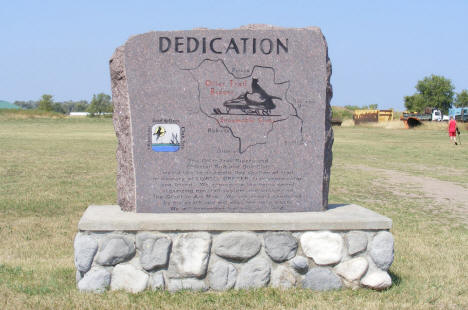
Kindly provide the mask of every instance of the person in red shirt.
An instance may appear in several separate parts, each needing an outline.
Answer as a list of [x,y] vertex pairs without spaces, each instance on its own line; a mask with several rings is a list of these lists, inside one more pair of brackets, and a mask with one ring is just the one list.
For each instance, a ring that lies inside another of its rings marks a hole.
[[457,125],[455,120],[452,115],[451,117],[450,115],[450,119],[448,128],[450,140],[452,142],[456,145],[457,145],[456,138],[456,133]]

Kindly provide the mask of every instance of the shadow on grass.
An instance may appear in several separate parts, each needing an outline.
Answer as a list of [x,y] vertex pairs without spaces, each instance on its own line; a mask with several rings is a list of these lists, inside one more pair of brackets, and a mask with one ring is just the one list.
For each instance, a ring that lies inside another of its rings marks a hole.
[[349,205],[350,204],[328,204],[328,208],[327,209],[329,210],[337,208],[342,207]]
[[388,271],[389,274],[392,280],[392,286],[396,286],[396,287],[400,286],[402,282],[402,278],[397,274],[391,271]]

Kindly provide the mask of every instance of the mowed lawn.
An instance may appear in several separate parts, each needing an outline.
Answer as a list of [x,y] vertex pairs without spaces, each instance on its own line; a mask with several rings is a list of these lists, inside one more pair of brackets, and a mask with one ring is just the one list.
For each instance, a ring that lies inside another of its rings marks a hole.
[[[408,175],[453,184],[468,190],[468,131],[462,131],[462,146],[450,146],[446,131],[439,129],[419,129],[413,130],[369,128],[336,128],[330,197],[330,203],[356,203],[392,218],[395,241],[395,260],[390,270],[394,284],[390,289],[380,292],[363,289],[326,292],[315,292],[299,289],[287,290],[265,289],[219,293],[168,292],[147,292],[139,294],[130,294],[123,292],[108,292],[104,294],[87,294],[78,292],[75,287],[75,272],[73,260],[73,240],[80,217],[89,204],[116,204],[115,182],[116,164],[115,156],[116,140],[111,119],[50,119],[0,120],[0,309],[248,309],[468,309],[468,226],[459,217],[468,205],[468,199],[452,203],[434,199],[437,193],[429,193],[414,186],[406,186],[403,176]],[[399,176],[401,180],[389,178],[387,172]]]

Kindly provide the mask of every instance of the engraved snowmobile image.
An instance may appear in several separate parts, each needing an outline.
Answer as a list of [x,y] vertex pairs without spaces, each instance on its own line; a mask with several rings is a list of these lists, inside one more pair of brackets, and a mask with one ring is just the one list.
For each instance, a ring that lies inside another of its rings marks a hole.
[[241,112],[246,115],[260,115],[267,116],[271,114],[271,110],[275,109],[276,107],[274,100],[282,100],[281,98],[274,96],[269,95],[258,83],[258,79],[254,78],[253,77],[251,87],[253,92],[246,92],[235,98],[226,101],[222,104],[226,108],[226,112],[223,112],[218,108],[213,109],[214,114],[231,114],[231,110],[237,110]]

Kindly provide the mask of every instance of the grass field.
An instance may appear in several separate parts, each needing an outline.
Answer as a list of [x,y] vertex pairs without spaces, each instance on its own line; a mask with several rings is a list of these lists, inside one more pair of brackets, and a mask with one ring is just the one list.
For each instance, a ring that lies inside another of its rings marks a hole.
[[395,239],[395,260],[390,270],[394,285],[386,291],[378,292],[364,289],[355,291],[347,289],[333,292],[314,292],[298,289],[284,291],[272,289],[218,293],[166,292],[147,292],[135,295],[122,292],[109,292],[100,295],[79,293],[75,288],[75,276],[73,260],[73,241],[79,219],[89,204],[115,204],[116,139],[110,119],[13,119],[4,117],[0,123],[0,309],[11,309],[247,309],[468,309],[468,193],[468,143],[468,133],[462,132],[463,145],[457,147],[449,144],[446,131],[438,128],[411,130],[355,127],[335,129],[334,157],[330,193],[330,203],[356,203],[376,211],[393,219],[393,232]]

